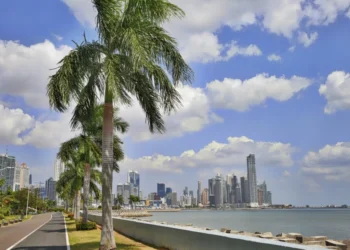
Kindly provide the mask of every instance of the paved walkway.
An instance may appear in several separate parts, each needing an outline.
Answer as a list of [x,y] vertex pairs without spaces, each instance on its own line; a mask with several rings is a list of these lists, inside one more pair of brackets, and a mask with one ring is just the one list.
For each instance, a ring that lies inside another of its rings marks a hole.
[[[31,220],[17,224],[12,226],[0,228],[0,249],[5,250],[12,246],[22,239],[27,236],[24,240],[20,242],[12,248],[10,248],[12,250],[67,250],[65,227],[64,216],[60,213],[55,213],[53,214],[46,214],[34,216]],[[52,219],[50,219],[52,215]],[[34,230],[39,229],[36,231]]]

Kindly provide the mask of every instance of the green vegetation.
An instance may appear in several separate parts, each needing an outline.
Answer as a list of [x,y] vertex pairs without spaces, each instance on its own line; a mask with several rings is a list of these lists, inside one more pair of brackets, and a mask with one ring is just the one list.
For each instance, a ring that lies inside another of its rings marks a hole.
[[[113,168],[118,160],[113,153],[116,143],[119,148],[119,143],[114,140],[115,128],[113,122],[115,116],[114,105],[131,105],[134,98],[138,101],[146,116],[147,123],[151,132],[165,132],[165,126],[161,111],[168,113],[175,110],[181,103],[181,97],[175,87],[181,83],[191,83],[193,79],[193,72],[184,60],[178,50],[176,40],[170,36],[163,27],[164,23],[173,17],[181,17],[185,14],[180,8],[166,0],[92,0],[96,13],[96,30],[99,37],[98,41],[88,41],[85,36],[82,43],[76,43],[76,47],[60,61],[57,72],[51,77],[47,90],[51,107],[60,112],[67,111],[71,103],[76,102],[77,106],[72,119],[72,127],[76,129],[74,121],[77,113],[80,117],[92,117],[96,106],[103,100],[104,108],[102,121],[103,121],[101,142],[103,155],[102,160],[102,222],[103,226],[100,249],[113,249],[117,246],[114,242],[112,216],[110,212],[112,206],[112,196]],[[83,148],[84,156],[87,152]]]
[[94,222],[88,222],[90,221],[86,222],[78,221],[76,223],[76,230],[79,231],[90,230],[97,229],[96,223]]
[[[100,242],[101,233],[100,229],[96,229],[85,231],[78,231],[76,228],[75,221],[70,219],[66,218],[66,221],[69,239],[70,245],[71,250],[95,250],[99,248]],[[117,250],[154,250],[154,248],[149,247],[128,238],[115,232],[114,231],[114,236],[117,243]]]

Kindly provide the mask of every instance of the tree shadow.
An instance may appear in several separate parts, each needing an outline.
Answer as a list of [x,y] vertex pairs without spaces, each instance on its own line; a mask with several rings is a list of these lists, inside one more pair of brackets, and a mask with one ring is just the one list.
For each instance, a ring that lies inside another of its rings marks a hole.
[[38,246],[22,247],[16,247],[11,250],[66,250],[67,248],[67,246],[65,245],[63,246]]
[[[89,242],[85,243],[77,243],[70,246],[70,249],[73,250],[94,250],[99,249],[100,245],[100,243],[98,242]],[[120,250],[135,250],[140,249],[136,246],[131,244],[118,244],[117,242],[117,249]]]

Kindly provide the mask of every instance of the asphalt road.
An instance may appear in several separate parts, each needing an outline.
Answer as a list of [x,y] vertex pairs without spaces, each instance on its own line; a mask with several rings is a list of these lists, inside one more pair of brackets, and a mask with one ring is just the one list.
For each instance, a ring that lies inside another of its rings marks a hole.
[[[34,216],[31,220],[24,222],[8,227],[0,228],[0,249],[5,250],[28,235],[28,237],[10,249],[13,250],[67,250],[65,227],[64,216],[60,213],[53,213],[55,214],[46,214]],[[50,221],[51,215],[52,215],[52,219]],[[35,231],[38,227],[39,229]],[[45,224],[43,223],[48,222]],[[31,232],[36,231],[33,233]]]

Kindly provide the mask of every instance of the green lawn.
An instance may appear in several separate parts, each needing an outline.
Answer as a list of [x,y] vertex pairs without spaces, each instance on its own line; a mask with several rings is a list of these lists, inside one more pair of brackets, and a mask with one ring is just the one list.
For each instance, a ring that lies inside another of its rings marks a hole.
[[[5,219],[6,221],[11,220],[13,220],[21,217],[21,215],[13,215],[9,216],[6,216]],[[28,215],[26,219],[26,216],[24,216],[23,222],[24,221],[28,220],[32,218],[32,215]]]
[[[75,221],[68,218],[66,218],[67,227],[71,249],[72,250],[94,250],[99,249],[99,245],[101,233],[99,229],[88,231],[76,231],[75,225]],[[117,249],[126,250],[154,250],[154,248],[149,247],[128,238],[115,232],[115,237],[117,244]]]

